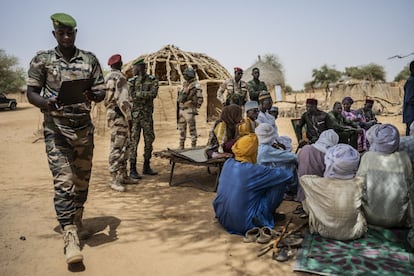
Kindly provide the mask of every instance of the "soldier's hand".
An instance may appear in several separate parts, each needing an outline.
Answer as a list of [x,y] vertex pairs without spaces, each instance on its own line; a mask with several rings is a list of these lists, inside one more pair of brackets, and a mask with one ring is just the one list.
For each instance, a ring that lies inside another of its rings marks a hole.
[[60,109],[60,107],[58,101],[56,97],[52,97],[52,98],[47,99],[47,107],[48,111],[56,111]]
[[301,148],[309,143],[308,142],[308,141],[302,139],[302,140],[299,141],[299,148]]

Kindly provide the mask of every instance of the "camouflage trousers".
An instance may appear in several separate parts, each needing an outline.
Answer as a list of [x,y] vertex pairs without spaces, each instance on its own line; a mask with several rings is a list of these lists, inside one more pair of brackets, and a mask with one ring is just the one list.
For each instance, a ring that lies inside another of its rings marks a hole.
[[178,129],[180,133],[180,145],[184,146],[185,140],[186,140],[187,130],[187,126],[188,124],[189,131],[191,138],[192,145],[196,145],[197,138],[196,121],[195,113],[193,109],[191,108],[188,108],[184,109],[180,109],[179,115],[178,128]]
[[48,162],[53,178],[55,195],[54,196],[54,202],[57,219],[62,227],[73,223],[74,216],[77,209],[82,208],[87,199],[89,184],[91,173],[94,142],[94,128],[89,113],[75,119],[55,117],[45,114],[43,126],[45,143]]
[[107,113],[108,125],[110,129],[110,141],[109,164],[109,171],[111,174],[126,175],[127,171],[127,163],[129,155],[128,153],[129,139],[128,128],[128,124],[127,120],[112,109],[108,109]]
[[137,117],[133,117],[133,122],[129,155],[131,161],[137,159],[137,150],[141,135],[141,131],[143,132],[144,142],[144,155],[143,153],[144,160],[150,160],[152,154],[153,148],[153,143],[155,139],[155,135],[153,125],[153,121],[152,114],[148,114],[146,113],[140,112]]

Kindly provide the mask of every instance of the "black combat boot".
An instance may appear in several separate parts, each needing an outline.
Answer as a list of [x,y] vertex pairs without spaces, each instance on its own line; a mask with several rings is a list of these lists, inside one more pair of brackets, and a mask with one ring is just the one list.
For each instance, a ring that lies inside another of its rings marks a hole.
[[131,160],[130,163],[130,177],[136,179],[142,179],[142,176],[137,172],[136,165],[136,160]]
[[152,175],[157,175],[158,173],[159,172],[153,171],[150,167],[150,162],[149,160],[145,160],[144,162],[143,169],[143,174]]

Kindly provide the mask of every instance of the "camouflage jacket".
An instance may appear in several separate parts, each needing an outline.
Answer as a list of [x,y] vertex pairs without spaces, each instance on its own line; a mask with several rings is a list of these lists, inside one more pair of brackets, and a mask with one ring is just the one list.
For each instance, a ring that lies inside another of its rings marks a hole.
[[248,82],[248,89],[250,100],[254,101],[253,100],[258,102],[259,93],[262,91],[266,91],[268,90],[266,85],[263,81],[259,81],[257,82],[253,79]]
[[[62,82],[83,79],[91,79],[91,89],[97,90],[101,90],[105,89],[104,79],[99,61],[93,53],[76,48],[75,54],[70,61],[66,61],[57,46],[56,48],[46,51],[41,51],[31,60],[28,75],[27,85],[30,86],[41,87],[42,89],[41,95],[45,98],[58,97]],[[90,103],[85,97],[85,102],[71,105],[80,112],[84,112],[86,113],[90,111]],[[51,114],[55,116],[71,116],[63,111],[52,111]]]
[[178,89],[178,96],[177,100],[180,108],[200,108],[203,102],[203,97],[201,85],[195,80],[194,80],[190,82],[185,81],[182,87]]
[[106,108],[111,109],[117,112],[122,114],[126,120],[131,120],[131,108],[132,110],[131,104],[129,100],[128,87],[127,81],[125,77],[121,71],[112,69],[110,73],[106,75],[105,79],[106,87],[106,96],[104,102]]
[[133,77],[128,80],[129,92],[130,97],[132,102],[132,113],[133,117],[137,117],[140,112],[151,114],[153,113],[154,106],[153,101],[157,96],[159,87],[158,80],[152,75],[145,74],[143,77],[137,75]]
[[[224,104],[237,104],[241,106],[242,105],[249,100],[248,89],[247,84],[245,81],[241,80],[240,81],[236,83],[236,82],[233,78],[229,78],[231,79],[227,79],[224,83],[222,83],[217,91],[217,98]],[[225,98],[223,94],[227,89],[227,94]]]

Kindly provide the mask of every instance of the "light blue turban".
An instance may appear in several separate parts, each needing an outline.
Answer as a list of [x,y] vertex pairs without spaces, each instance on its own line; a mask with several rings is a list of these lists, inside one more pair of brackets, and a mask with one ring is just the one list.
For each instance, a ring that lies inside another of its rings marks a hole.
[[359,166],[360,156],[359,152],[351,146],[347,144],[338,144],[328,149],[325,155],[325,164],[326,168],[324,173],[324,177],[330,178],[343,179],[350,179],[354,177],[357,170]]
[[389,154],[394,152],[398,150],[400,141],[400,137],[398,129],[394,126],[390,124],[376,124],[369,129],[366,134],[368,141],[370,145],[369,151],[378,152]]

